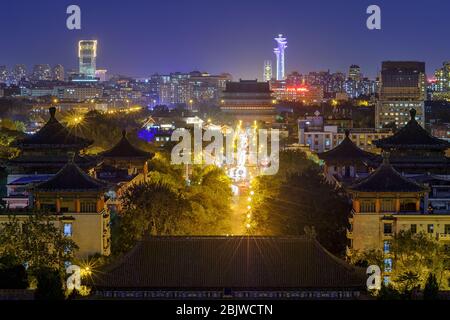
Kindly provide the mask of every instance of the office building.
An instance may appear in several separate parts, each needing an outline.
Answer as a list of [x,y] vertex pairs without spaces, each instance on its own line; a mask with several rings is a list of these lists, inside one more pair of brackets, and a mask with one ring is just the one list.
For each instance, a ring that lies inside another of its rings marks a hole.
[[16,84],[25,79],[27,76],[26,66],[23,64],[16,64],[13,69],[12,72],[12,76],[13,80]]
[[424,102],[426,98],[425,63],[412,61],[384,61],[382,64],[380,88],[379,91],[379,100],[376,105],[375,122],[377,128],[382,128],[388,126],[395,126],[399,128],[407,124],[410,118],[409,113],[410,109],[416,109],[416,119],[420,125],[424,126],[425,121]]
[[79,71],[79,74],[84,76],[88,78],[95,78],[96,69],[97,47],[97,40],[81,40],[78,44]]

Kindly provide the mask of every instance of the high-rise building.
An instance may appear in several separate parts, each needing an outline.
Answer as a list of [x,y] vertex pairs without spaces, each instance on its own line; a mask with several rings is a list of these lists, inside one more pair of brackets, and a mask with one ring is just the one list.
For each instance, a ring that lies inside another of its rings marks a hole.
[[9,73],[7,67],[5,65],[1,65],[0,68],[0,83],[6,83],[8,80]]
[[97,46],[97,40],[81,40],[78,44],[79,71],[80,75],[82,75],[88,78],[95,78],[96,68]]
[[48,80],[52,80],[52,75],[51,68],[49,64],[36,64],[38,65],[34,65],[33,70],[31,77],[32,80],[37,81]]
[[435,91],[440,92],[450,91],[450,61],[448,61],[443,63],[443,67],[436,70],[435,73],[436,82],[435,85]]
[[419,124],[424,126],[424,101],[426,97],[425,63],[413,61],[384,61],[382,65],[380,86],[379,93],[379,100],[376,107],[375,118],[375,123],[377,128],[395,125],[397,128],[402,127],[407,124],[410,119],[410,115],[409,110],[416,109],[416,119]]
[[360,67],[357,65],[351,65],[349,68],[349,72],[348,77],[350,80],[359,81],[362,79],[362,75]]
[[26,67],[24,64],[16,64],[13,69],[12,73],[13,81],[16,83],[18,83],[27,76]]
[[277,48],[273,49],[276,56],[277,65],[276,76],[276,80],[281,81],[285,79],[285,50],[287,47],[287,43],[286,38],[284,38],[282,34],[279,34],[277,38],[273,38],[277,43]]
[[272,62],[269,60],[265,60],[264,62],[263,77],[263,81],[271,81],[272,77]]
[[64,67],[60,64],[56,64],[58,65],[55,65],[52,71],[53,71],[53,80],[62,81],[64,81],[65,77]]

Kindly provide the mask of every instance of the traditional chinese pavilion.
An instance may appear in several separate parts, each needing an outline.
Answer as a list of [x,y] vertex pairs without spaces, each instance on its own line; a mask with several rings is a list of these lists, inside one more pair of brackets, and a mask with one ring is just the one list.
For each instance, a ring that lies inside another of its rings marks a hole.
[[410,113],[411,118],[409,122],[394,135],[386,138],[374,141],[374,144],[379,148],[390,153],[390,163],[399,171],[408,174],[433,173],[446,175],[450,174],[450,158],[446,157],[445,152],[450,147],[450,143],[432,136],[415,120],[416,110],[411,108]]
[[65,236],[71,238],[78,245],[79,249],[77,253],[77,257],[85,257],[96,254],[109,255],[110,251],[110,232],[109,223],[110,219],[109,212],[105,203],[105,191],[107,191],[107,184],[100,180],[94,178],[86,173],[75,164],[72,153],[65,165],[58,173],[48,180],[33,187],[30,191],[34,199],[34,204],[37,209],[54,214],[59,217],[60,226]]
[[88,147],[92,142],[73,134],[55,118],[56,108],[54,107],[49,108],[50,118],[46,124],[35,134],[26,137],[15,142],[14,146],[21,150],[19,156],[9,161],[8,166],[13,174],[33,174],[37,173],[46,174],[57,173],[67,162],[67,154],[74,151],[75,155],[74,162],[85,170],[96,165],[94,159],[80,155],[80,151]]
[[103,160],[102,166],[107,169],[108,168],[113,167],[119,170],[127,170],[129,175],[145,172],[147,169],[147,161],[155,155],[153,153],[144,151],[132,145],[128,139],[127,134],[124,129],[122,132],[122,137],[119,142],[110,149],[100,154],[100,155]]
[[342,182],[347,182],[355,180],[355,179],[367,176],[370,169],[374,164],[377,157],[376,155],[361,149],[350,139],[350,131],[346,129],[344,140],[334,148],[328,151],[324,152],[318,154],[318,157],[325,162],[325,174],[330,175]]

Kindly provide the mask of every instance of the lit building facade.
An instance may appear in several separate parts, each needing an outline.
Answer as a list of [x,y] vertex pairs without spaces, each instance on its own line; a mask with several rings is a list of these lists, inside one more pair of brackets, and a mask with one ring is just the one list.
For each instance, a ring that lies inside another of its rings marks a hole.
[[271,81],[272,79],[273,74],[272,73],[272,61],[268,60],[267,60],[264,61],[263,76],[263,81]]
[[380,150],[374,145],[373,141],[388,137],[392,135],[392,130],[388,129],[362,128],[351,128],[351,125],[348,125],[344,128],[342,124],[338,124],[335,119],[333,124],[326,124],[331,121],[327,119],[325,121],[321,115],[317,112],[315,116],[311,116],[298,120],[298,134],[299,144],[309,146],[310,150],[319,153],[331,150],[339,145],[346,138],[345,131],[347,129],[351,129],[350,138],[355,145],[363,150],[376,153]]
[[277,48],[274,49],[274,54],[275,52],[277,66],[276,75],[276,80],[280,81],[285,80],[285,50],[287,47],[287,43],[286,38],[284,38],[282,34],[279,34],[277,38],[273,39],[277,42]]
[[22,80],[26,78],[27,76],[26,66],[23,64],[18,64],[14,66],[12,73],[13,81],[17,84]]
[[95,78],[96,69],[97,47],[97,40],[81,40],[78,44],[79,71],[80,74],[85,76],[89,78]]
[[33,66],[33,71],[31,76],[31,80],[35,81],[52,80],[52,73],[50,65],[46,64],[38,64]]
[[53,80],[59,81],[63,81],[65,80],[65,76],[64,67],[60,64],[56,64],[58,65],[55,65],[52,71],[53,75]]
[[420,125],[424,126],[425,120],[424,102],[426,98],[425,62],[403,61],[385,61],[382,63],[381,80],[379,94],[379,101],[377,102],[375,114],[375,124],[377,128],[393,125],[400,127],[406,125],[409,119],[409,110],[412,108],[416,110],[416,119]]

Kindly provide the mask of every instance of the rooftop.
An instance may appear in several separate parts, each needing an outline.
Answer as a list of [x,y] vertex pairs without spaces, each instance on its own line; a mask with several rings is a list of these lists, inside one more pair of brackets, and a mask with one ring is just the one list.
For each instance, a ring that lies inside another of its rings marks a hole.
[[330,289],[343,288],[364,288],[366,279],[364,270],[351,266],[329,253],[314,239],[302,237],[189,237],[150,237],[141,241],[124,257],[94,276],[94,286],[98,289],[134,289],[141,290],[163,288],[184,289],[195,288],[250,288],[254,289],[269,288],[293,288],[297,289],[316,288]]
[[444,150],[450,147],[450,143],[432,136],[415,120],[416,110],[411,108],[410,113],[411,118],[409,122],[395,134],[386,138],[374,141],[373,142],[376,146],[385,149],[391,148],[400,149],[431,149]]
[[37,133],[26,137],[15,142],[14,145],[20,148],[59,148],[63,147],[70,148],[81,149],[89,146],[93,142],[77,136],[73,134],[56,119],[55,115],[56,111],[55,107],[49,108],[50,117],[48,121]]
[[231,93],[229,92],[236,93],[271,93],[270,86],[271,85],[267,82],[259,82],[256,80],[241,80],[238,82],[227,82],[226,85],[226,89],[223,91],[226,93]]
[[61,191],[65,192],[88,191],[100,191],[105,190],[107,186],[106,182],[93,178],[79,168],[75,163],[72,154],[69,158],[68,162],[58,173],[48,180],[35,186],[33,191],[42,191],[46,192]]
[[350,131],[346,129],[344,140],[338,145],[334,148],[328,151],[324,152],[318,154],[318,157],[328,163],[335,163],[352,162],[350,163],[360,162],[365,164],[376,157],[376,155],[365,151],[359,148],[350,138]]
[[418,193],[427,191],[427,189],[413,181],[406,178],[393,168],[388,159],[388,153],[383,153],[383,163],[373,172],[369,176],[350,186],[348,190],[352,191],[367,192],[409,192]]
[[147,152],[139,149],[133,146],[129,141],[125,129],[122,132],[122,137],[118,143],[110,149],[102,153],[101,152],[101,156],[107,158],[144,158],[149,159],[154,155],[150,152]]

